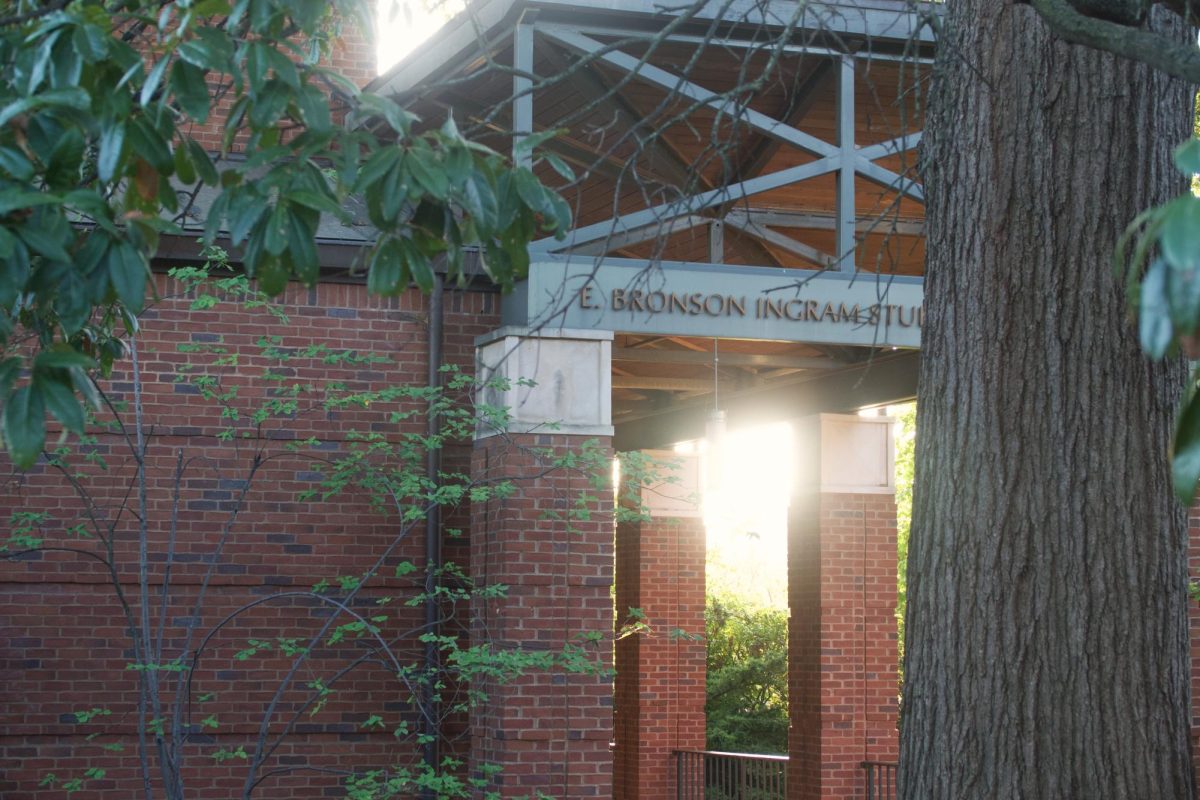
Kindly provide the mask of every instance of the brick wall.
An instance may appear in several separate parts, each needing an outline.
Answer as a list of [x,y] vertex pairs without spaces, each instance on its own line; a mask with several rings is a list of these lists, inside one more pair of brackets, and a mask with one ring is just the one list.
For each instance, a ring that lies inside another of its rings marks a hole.
[[616,602],[618,627],[624,622],[629,608],[641,609],[651,630],[627,636],[616,643],[614,797],[618,800],[665,800],[675,797],[676,768],[671,754],[677,750],[703,750],[705,746],[705,699],[706,651],[704,633],[706,531],[701,518],[658,518],[648,521],[618,523],[616,537]]
[[[504,797],[533,796],[539,792],[557,798],[608,797],[611,791],[612,765],[609,744],[612,733],[612,616],[613,542],[611,490],[592,486],[588,476],[576,470],[553,469],[535,481],[524,481],[512,496],[475,503],[472,522],[471,571],[477,581],[508,586],[506,598],[475,601],[473,640],[497,648],[552,653],[581,644],[593,670],[574,674],[558,670],[531,673],[511,682],[482,684],[488,700],[472,712],[471,776],[485,779],[480,764],[505,764],[505,770],[488,784]],[[553,460],[582,445],[580,436],[525,434],[484,439],[475,444],[473,472],[505,480],[546,472]],[[594,642],[584,643],[578,636],[586,631],[599,634]],[[610,468],[607,461],[598,466],[602,473]],[[598,441],[607,453],[607,438]]]
[[[301,359],[289,365],[288,381],[342,381],[352,390],[425,381],[427,300],[415,292],[391,299],[367,297],[364,287],[334,284],[290,291],[282,301],[289,321],[283,326],[263,311],[191,310],[169,280],[159,277],[160,303],[147,314],[139,337],[149,438],[147,450],[151,613],[166,613],[162,661],[181,653],[189,628],[201,633],[245,602],[267,601],[227,625],[209,642],[192,688],[194,697],[212,693],[213,699],[195,704],[191,720],[198,730],[185,747],[187,784],[195,797],[225,798],[236,794],[246,773],[243,759],[214,762],[213,753],[251,745],[288,659],[277,655],[238,660],[249,639],[308,638],[328,619],[329,608],[308,597],[269,597],[362,573],[390,543],[397,542],[384,573],[400,560],[423,563],[422,526],[405,535],[398,515],[372,509],[366,492],[357,486],[328,501],[298,502],[296,496],[328,474],[320,463],[288,452],[288,440],[313,435],[323,441],[316,455],[334,457],[344,452],[350,429],[393,432],[422,423],[391,424],[384,408],[305,412],[260,436],[242,418],[238,430],[253,435],[226,443],[215,436],[229,422],[189,384],[174,382],[182,364],[215,357],[178,353],[179,345],[220,345],[238,364],[220,370],[226,385],[241,384],[238,403],[263,397],[258,339],[279,334],[282,346],[296,348],[314,343],[387,355],[387,364],[339,365]],[[134,733],[137,710],[136,677],[126,666],[141,659],[133,652],[110,576],[91,554],[103,551],[95,539],[72,539],[65,530],[84,519],[70,480],[44,463],[27,473],[13,473],[0,490],[0,508],[48,513],[44,538],[84,551],[49,553],[15,562],[0,560],[0,795],[7,799],[62,796],[63,792],[36,788],[47,772],[65,781],[94,766],[108,771],[76,796],[128,799],[140,786]],[[318,714],[300,713],[295,731],[267,761],[260,797],[314,797],[341,784],[341,775],[304,769],[391,768],[415,757],[390,731],[403,721],[416,726],[415,711],[389,665],[363,657],[364,643],[352,636],[341,644],[319,648],[283,694],[269,730],[277,733],[312,694],[307,684],[356,662]],[[88,450],[108,460],[106,473],[83,461],[77,480],[96,502],[100,525],[113,525],[117,579],[138,618],[136,559],[138,525],[130,509],[119,514],[135,465],[119,433],[100,433]],[[498,324],[496,296],[449,292],[445,299],[445,359],[472,369],[475,337]],[[396,654],[409,662],[420,658],[420,646],[401,634],[419,624],[421,610],[396,602],[380,608],[378,598],[412,596],[419,574],[379,581],[353,604],[360,613],[385,614],[381,634],[404,639]],[[209,600],[197,618],[191,607],[255,460],[261,461],[210,577]],[[164,612],[159,601],[173,514],[179,525],[170,567],[172,590]],[[470,443],[447,447],[444,468],[465,471],[470,461]],[[116,373],[107,388],[115,401],[132,401],[129,375]],[[113,714],[86,725],[76,724],[72,711],[106,706]],[[448,541],[447,558],[466,561],[465,537]],[[464,509],[446,515],[445,528],[469,529]],[[380,714],[387,728],[362,727],[372,714]],[[183,455],[177,508],[172,494]],[[214,731],[200,725],[211,714],[220,725]],[[103,746],[124,745],[123,754]]]
[[[1200,778],[1200,603],[1189,601],[1188,605],[1189,617],[1191,664],[1192,741],[1193,757],[1199,780]],[[1200,505],[1193,505],[1188,512],[1189,538],[1188,561],[1188,574],[1191,580],[1200,580]]]
[[789,518],[789,690],[791,701],[789,795],[798,798],[850,800],[863,792],[862,760],[896,761],[898,753],[896,722],[897,671],[895,517],[894,497],[884,494],[808,493],[795,499]]

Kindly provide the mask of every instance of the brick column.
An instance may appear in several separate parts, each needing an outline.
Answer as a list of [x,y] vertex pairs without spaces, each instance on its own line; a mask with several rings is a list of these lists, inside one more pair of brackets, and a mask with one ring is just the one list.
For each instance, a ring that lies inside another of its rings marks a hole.
[[791,726],[788,786],[790,797],[806,800],[850,800],[864,795],[861,761],[895,761],[898,753],[897,714],[896,546],[892,431],[890,418],[822,415],[799,426],[799,446],[805,457],[789,514],[789,685]]
[[[1200,778],[1200,604],[1194,601],[1188,601],[1191,661],[1192,743],[1193,756],[1198,776]],[[1194,504],[1188,511],[1189,540],[1188,555],[1188,574],[1191,581],[1200,580],[1200,504]]]
[[[629,609],[640,609],[650,630],[629,634],[616,642],[616,685],[614,774],[613,797],[617,800],[667,800],[675,797],[676,768],[674,750],[704,750],[706,729],[705,708],[706,651],[704,639],[706,531],[694,496],[698,486],[698,458],[684,458],[677,473],[682,482],[652,487],[643,493],[643,508],[650,516],[640,521],[618,522],[616,537],[616,601],[618,630],[627,621]],[[649,454],[667,460],[681,460],[671,452]]]
[[[511,420],[505,433],[480,426],[473,456],[473,477],[513,481],[513,494],[473,504],[470,571],[478,586],[508,586],[505,596],[473,602],[472,643],[498,649],[557,653],[570,646],[583,646],[595,670],[583,673],[540,668],[508,682],[487,681],[471,684],[482,695],[470,714],[470,777],[483,780],[476,793],[495,791],[503,798],[542,794],[565,799],[610,796],[612,773],[612,601],[613,543],[610,448],[610,334],[562,331],[532,339],[508,328],[477,340],[480,378],[503,377],[510,385],[484,390],[482,401],[509,409]],[[586,448],[599,457],[588,470],[553,468],[557,458]],[[582,635],[598,633],[588,645]]]

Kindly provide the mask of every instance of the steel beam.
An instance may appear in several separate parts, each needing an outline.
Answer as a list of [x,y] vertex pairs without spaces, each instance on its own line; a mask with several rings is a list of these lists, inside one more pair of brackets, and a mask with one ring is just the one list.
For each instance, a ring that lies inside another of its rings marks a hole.
[[596,257],[656,238],[665,237],[677,232],[691,229],[710,222],[709,218],[696,215],[687,215],[666,220],[622,233],[580,246],[571,248],[568,253]]
[[856,247],[855,154],[855,100],[854,96],[855,66],[853,56],[845,55],[840,58],[837,100],[837,130],[841,159],[837,180],[836,205],[835,251],[837,268],[843,272],[853,272],[856,268],[855,251]]
[[748,219],[736,219],[731,216],[726,218],[726,223],[764,242],[773,245],[790,253],[805,259],[821,269],[828,269],[835,268],[838,263],[838,259],[816,248],[769,229]]
[[[879,355],[864,363],[833,372],[825,372],[803,380],[778,382],[750,389],[722,393],[721,405],[732,428],[786,421],[825,412],[850,412],[864,407],[909,401],[916,396],[919,354],[910,351],[897,354]],[[711,408],[711,401],[691,401],[678,403],[660,412],[654,412],[626,422],[616,421],[614,447],[621,451],[661,447],[702,437]]]
[[[731,224],[742,222],[752,222],[762,226],[819,230],[834,230],[836,226],[836,219],[833,215],[808,212],[795,212],[783,210],[752,208],[738,208],[729,212],[724,219]],[[924,236],[925,226],[923,221],[908,219],[897,219],[890,215],[875,217],[858,217],[855,224],[857,233],[892,233],[909,236]]]
[[513,83],[513,147],[514,161],[521,166],[532,168],[532,153],[528,151],[520,153],[518,149],[522,140],[533,132],[534,106],[532,75],[533,71],[534,29],[530,12],[526,12],[515,28],[513,55],[514,66]]
[[731,202],[834,171],[840,162],[840,156],[833,156],[789,168],[727,186],[718,188],[580,228],[568,233],[563,241],[558,241],[550,236],[530,244],[532,252],[556,252],[671,218],[693,213],[724,203]]
[[545,29],[545,35],[580,53],[594,58],[629,73],[639,80],[658,86],[669,93],[688,98],[698,104],[712,109],[721,114],[744,123],[757,130],[818,156],[829,156],[838,153],[837,147],[751,108],[744,106],[690,81],[623,52],[606,48],[603,44],[586,36],[557,28]]
[[[846,366],[843,362],[821,357],[799,357],[783,355],[721,352],[718,360],[722,366],[737,367],[756,367],[813,370],[828,370]],[[657,364],[673,364],[711,367],[713,360],[711,352],[653,349],[630,347],[613,347],[611,357],[614,362],[635,362]]]

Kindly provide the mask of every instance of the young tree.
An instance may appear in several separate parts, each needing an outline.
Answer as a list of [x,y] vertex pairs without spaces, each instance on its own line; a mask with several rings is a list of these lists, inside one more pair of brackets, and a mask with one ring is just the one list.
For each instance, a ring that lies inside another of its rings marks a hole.
[[[453,559],[433,565],[418,536],[435,508],[453,525],[469,504],[504,499],[545,475],[568,473],[584,478],[559,497],[563,527],[592,509],[590,498],[612,470],[607,451],[585,447],[561,456],[521,448],[529,471],[460,473],[448,453],[470,441],[479,424],[504,434],[508,410],[476,404],[476,381],[446,366],[444,388],[397,383],[408,347],[391,354],[344,348],[308,337],[314,328],[291,321],[240,275],[183,267],[171,275],[181,295],[165,298],[114,383],[100,384],[106,407],[81,439],[44,453],[44,467],[13,480],[4,489],[13,509],[0,551],[14,575],[51,583],[69,574],[94,607],[83,611],[75,597],[61,603],[83,617],[71,630],[107,632],[90,641],[87,676],[104,690],[68,689],[57,709],[40,706],[48,682],[77,680],[60,673],[69,660],[62,651],[47,658],[61,670],[34,670],[16,679],[26,696],[9,695],[19,718],[73,716],[84,736],[66,745],[72,752],[38,776],[47,792],[119,792],[151,798],[299,796],[339,790],[355,800],[424,796],[461,797],[491,790],[489,764],[468,775],[463,762],[464,719],[492,687],[534,671],[595,672],[606,632],[583,631],[561,648],[501,646],[484,630],[466,638],[471,603],[506,597],[506,586],[473,581]],[[204,333],[197,342],[172,324],[221,318],[266,331],[259,339]],[[170,415],[194,431],[179,438],[154,428],[164,424],[162,376],[164,362],[191,403],[177,403]],[[364,746],[314,749],[313,729],[351,730]],[[53,636],[56,612],[43,609],[23,631],[32,637]],[[447,456],[436,476],[426,470],[431,450]],[[432,764],[425,747],[432,735],[441,741]],[[421,613],[431,600],[436,617]]]
[[[1192,797],[1190,739],[1185,508],[1173,498],[1167,455],[1186,370],[1178,357],[1151,364],[1140,350],[1124,282],[1111,266],[1118,235],[1143,209],[1185,189],[1169,153],[1190,131],[1190,92],[1182,82],[1105,52],[1058,42],[1040,15],[1019,5],[963,0],[946,5],[925,139],[928,257],[912,539],[910,544],[904,702],[899,783],[902,796],[916,800],[991,797]],[[1182,24],[1159,11],[1147,33],[1180,48],[1189,40]]]

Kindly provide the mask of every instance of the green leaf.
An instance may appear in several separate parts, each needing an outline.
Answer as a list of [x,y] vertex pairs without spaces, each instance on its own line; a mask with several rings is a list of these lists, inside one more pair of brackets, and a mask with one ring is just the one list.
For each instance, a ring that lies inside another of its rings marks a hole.
[[110,122],[103,127],[99,139],[99,151],[97,161],[98,174],[101,181],[110,182],[116,175],[122,156],[125,139],[125,126],[123,122]]
[[139,102],[141,106],[146,107],[153,98],[158,89],[170,61],[170,59],[163,55],[151,70],[145,82],[142,87],[139,97]]
[[342,215],[345,211],[334,200],[318,192],[305,190],[294,190],[287,193],[287,197],[289,201],[317,211],[328,213],[332,215]]
[[13,178],[19,181],[26,181],[33,177],[34,171],[33,165],[26,156],[15,148],[0,147],[0,168],[7,172]]
[[165,175],[170,175],[173,170],[174,162],[169,145],[146,117],[139,117],[128,127],[126,135],[132,151],[145,160],[156,170]]
[[1176,148],[1173,155],[1175,166],[1183,173],[1188,176],[1200,173],[1200,139],[1193,137]]
[[325,94],[315,87],[305,85],[296,95],[297,104],[306,124],[310,130],[317,131],[328,129],[331,124],[328,99]]
[[27,469],[33,466],[42,450],[45,442],[45,403],[41,392],[31,385],[21,387],[6,398],[3,423],[4,439],[13,460],[20,468]]
[[26,224],[16,230],[17,235],[29,248],[53,261],[67,262],[71,260],[60,238],[54,235],[56,231],[52,230],[34,217]]
[[517,192],[523,203],[532,210],[536,212],[540,211],[546,206],[547,201],[544,189],[532,171],[524,167],[519,167],[512,174]]
[[16,356],[11,356],[0,362],[0,399],[7,398],[11,389],[13,383],[20,373],[22,365],[21,359]]
[[283,292],[286,288],[290,274],[288,269],[278,257],[266,254],[259,261],[255,268],[255,276],[260,290],[271,296],[275,296]]
[[274,47],[267,47],[265,51],[266,59],[277,77],[294,90],[300,90],[300,80],[294,62],[283,53]]
[[[319,258],[315,242],[315,220],[318,216],[300,208],[291,208],[287,216],[287,251],[295,276],[307,286],[314,286],[319,276]],[[305,215],[314,217],[314,225],[310,226]]]
[[77,26],[72,34],[72,44],[86,62],[94,63],[107,56],[108,44],[108,38],[100,28],[92,24],[85,23]]
[[288,247],[288,210],[285,203],[279,202],[274,206],[266,223],[264,244],[268,253],[278,256]]
[[368,269],[368,292],[385,296],[397,294],[403,291],[407,285],[407,276],[397,239],[389,238],[377,247]]
[[0,193],[0,217],[13,211],[22,210],[44,205],[55,205],[62,203],[62,198],[58,195],[44,192],[28,191],[21,189],[8,189]]
[[431,262],[425,253],[420,250],[411,239],[401,239],[400,243],[403,255],[408,271],[422,292],[427,293],[431,292],[434,287],[435,277]]
[[148,273],[146,262],[137,250],[125,242],[116,242],[108,251],[109,278],[113,289],[126,307],[135,314],[142,310]]
[[566,129],[560,128],[558,129],[546,130],[522,136],[518,140],[514,146],[514,155],[518,156],[532,153],[538,147],[559,135],[566,132]]
[[47,407],[54,416],[59,419],[67,430],[78,434],[83,432],[85,421],[83,409],[71,386],[53,377],[35,375],[34,384],[42,393]]
[[87,92],[79,87],[50,90],[31,97],[24,98],[12,103],[0,110],[0,128],[5,125],[18,115],[46,106],[62,106],[85,111],[90,105],[90,97]]
[[462,199],[463,205],[473,218],[477,227],[482,231],[490,231],[494,226],[498,209],[496,197],[491,187],[482,175],[476,174],[466,181],[463,188]]
[[406,166],[413,176],[420,187],[424,189],[429,195],[438,200],[444,200],[447,196],[449,189],[449,183],[446,173],[436,161],[433,151],[428,148],[414,148],[408,155],[405,161]]
[[1169,299],[1170,317],[1175,329],[1181,333],[1195,331],[1200,325],[1200,269],[1195,267],[1187,269],[1168,269],[1166,292]]
[[50,349],[44,350],[38,353],[34,361],[34,371],[53,369],[68,369],[73,368],[92,369],[95,365],[95,361],[85,354],[73,349],[69,345],[59,344]]
[[558,156],[552,153],[544,153],[541,159],[548,164],[562,177],[568,181],[574,181],[576,176],[574,172],[570,166]]
[[174,167],[175,173],[180,182],[188,186],[193,185],[196,181],[196,173],[190,157],[190,149],[184,146],[176,146],[174,153]]
[[1172,458],[1172,474],[1175,493],[1182,503],[1189,505],[1193,499],[1200,477],[1200,394],[1194,391],[1179,419],[1174,442],[1174,450]]
[[400,156],[398,148],[391,146],[386,146],[373,153],[359,172],[355,190],[360,192],[366,190],[392,169],[398,161]]
[[201,125],[207,120],[210,107],[210,96],[204,73],[201,69],[182,60],[177,60],[171,68],[170,87],[183,112]]
[[195,139],[187,138],[186,145],[190,159],[200,179],[208,186],[216,186],[220,181],[220,177],[207,152]]
[[1200,264],[1200,199],[1187,194],[1173,201],[1167,207],[1159,237],[1163,257],[1174,268],[1190,268],[1196,264]]
[[273,125],[285,111],[291,98],[291,90],[280,80],[272,78],[265,83],[249,110],[249,119],[253,126],[263,128]]
[[177,51],[180,58],[203,70],[207,70],[228,72],[233,58],[233,46],[227,33],[217,28],[203,27],[195,29],[196,37],[181,44]]
[[371,93],[362,93],[358,98],[361,108],[367,112],[382,117],[394,131],[407,136],[412,124],[416,120],[415,116],[404,110],[394,100]]
[[253,41],[248,45],[246,61],[246,73],[249,83],[250,95],[256,95],[261,91],[266,79],[269,65],[265,53],[267,46],[259,41]]
[[1152,263],[1143,280],[1141,288],[1139,316],[1139,331],[1141,344],[1146,353],[1155,359],[1163,357],[1174,339],[1174,330],[1171,323],[1169,298],[1167,296],[1167,276],[1168,268],[1165,262],[1160,259]]

